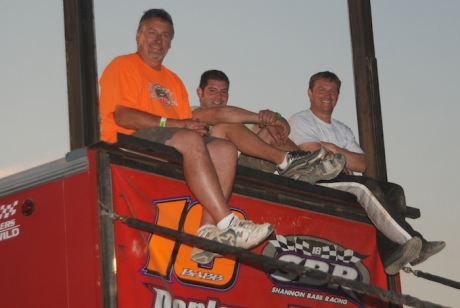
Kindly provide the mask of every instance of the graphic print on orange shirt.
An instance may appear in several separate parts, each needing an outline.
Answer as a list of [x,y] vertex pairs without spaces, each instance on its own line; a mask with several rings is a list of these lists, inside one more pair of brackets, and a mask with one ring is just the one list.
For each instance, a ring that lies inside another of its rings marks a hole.
[[174,93],[158,84],[154,84],[149,82],[148,87],[150,95],[150,97],[154,99],[158,99],[164,106],[177,106],[177,102],[175,100]]

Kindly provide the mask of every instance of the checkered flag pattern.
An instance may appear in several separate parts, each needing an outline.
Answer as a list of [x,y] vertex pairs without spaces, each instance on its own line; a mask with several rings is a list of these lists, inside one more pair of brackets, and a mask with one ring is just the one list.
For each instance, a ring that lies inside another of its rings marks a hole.
[[[312,251],[313,247],[309,243],[302,239],[295,236],[293,237],[292,241],[281,235],[276,235],[276,240],[269,240],[269,243],[273,245],[278,253],[286,252],[290,251],[302,255],[311,256],[313,255]],[[340,261],[346,263],[350,263],[354,264],[361,261],[365,257],[357,253],[350,249],[342,250],[337,249],[337,245],[327,245],[320,247],[314,247],[315,250],[320,250],[321,252],[319,255],[321,258],[333,261]]]
[[310,244],[303,240],[297,237],[294,237],[292,241],[289,240],[285,237],[281,235],[276,235],[276,240],[269,240],[269,241],[275,248],[278,253],[289,251],[295,252],[302,255],[311,255],[310,246]]
[[294,245],[290,245],[288,241],[284,236],[280,235],[276,235],[276,240],[269,240],[269,241],[275,248],[278,253],[286,251],[293,251],[294,249]]
[[335,261],[336,260],[337,260],[338,253],[337,249],[335,245],[329,245],[321,248],[321,258]]
[[6,219],[14,215],[16,212],[15,206],[19,203],[16,200],[13,204],[3,205],[0,206],[0,220],[2,219]]
[[345,263],[350,263],[354,264],[361,261],[362,260],[362,256],[354,252],[353,250],[347,249],[348,250],[340,251],[340,253],[338,256],[338,260],[339,260]]
[[311,255],[310,250],[310,244],[303,240],[297,237],[294,237],[295,248],[295,252],[296,252],[302,255]]

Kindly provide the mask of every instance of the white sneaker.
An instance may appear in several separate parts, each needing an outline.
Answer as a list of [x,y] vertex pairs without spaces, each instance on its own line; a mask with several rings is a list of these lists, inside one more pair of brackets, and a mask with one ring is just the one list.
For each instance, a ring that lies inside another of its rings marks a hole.
[[[232,246],[235,246],[236,238],[235,231],[231,229],[227,228],[223,230],[219,230],[215,225],[207,224],[198,230],[198,236],[204,238]],[[193,247],[191,255],[191,260],[197,263],[202,264],[207,264],[213,261],[215,257],[222,257],[222,255],[209,251],[204,250],[197,247]]]
[[319,163],[320,159],[316,159],[318,153],[313,154],[308,151],[297,150],[299,151],[293,151],[287,152],[286,156],[287,162],[287,166],[283,169],[277,167],[277,172],[278,170],[279,175],[295,179],[296,180],[300,175],[298,174],[308,173],[314,169]]
[[329,180],[335,178],[344,168],[346,161],[345,156],[341,154],[329,152],[325,147],[321,147],[312,153],[308,151],[292,151],[287,153],[288,166],[281,170],[278,166],[277,170],[280,175],[296,180],[307,182],[313,185],[320,180]]
[[236,217],[231,221],[231,222],[228,228],[224,229],[225,230],[229,229],[234,231],[236,235],[236,242],[235,246],[243,248],[248,249],[252,248],[256,246],[264,240],[273,232],[274,228],[271,224],[267,223],[261,224],[256,224],[251,221],[247,220],[242,220]]
[[297,180],[308,182],[313,185],[320,180],[329,180],[333,179],[339,175],[343,170],[346,163],[346,157],[339,153],[334,153],[330,152],[324,157],[314,169],[306,173],[301,174]]

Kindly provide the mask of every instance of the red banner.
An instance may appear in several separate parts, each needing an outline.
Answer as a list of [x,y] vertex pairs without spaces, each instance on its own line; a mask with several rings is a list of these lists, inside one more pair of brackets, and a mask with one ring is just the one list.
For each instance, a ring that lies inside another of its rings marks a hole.
[[[312,279],[280,271],[267,270],[263,266],[242,261],[232,256],[217,258],[208,266],[201,266],[189,259],[192,247],[172,239],[134,229],[116,220],[115,233],[118,303],[119,307],[147,307],[164,308],[181,307],[212,308],[235,307],[384,307],[389,305],[375,298],[369,297],[335,285],[323,285]],[[252,251],[257,253],[302,265],[338,276],[387,288],[386,277],[377,252],[374,227],[370,225],[249,197],[233,194],[229,202],[232,211],[240,217],[258,222],[268,222],[274,225],[276,233]],[[202,208],[198,201],[193,197],[184,182],[156,175],[144,173],[112,165],[113,200],[115,213],[124,215],[195,235],[198,229]]]

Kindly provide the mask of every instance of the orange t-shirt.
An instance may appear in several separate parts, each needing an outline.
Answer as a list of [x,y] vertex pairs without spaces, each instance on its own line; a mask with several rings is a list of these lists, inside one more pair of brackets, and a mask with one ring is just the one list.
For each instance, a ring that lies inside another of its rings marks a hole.
[[185,86],[178,76],[162,65],[161,71],[156,71],[142,61],[140,57],[135,53],[117,57],[108,65],[104,71],[100,80],[100,99],[99,99],[101,119],[101,139],[110,142],[116,142],[116,133],[133,134],[134,130],[129,129],[118,126],[115,122],[113,114],[117,105],[120,105],[144,111],[155,115],[169,118],[182,119],[192,118],[187,92]]

